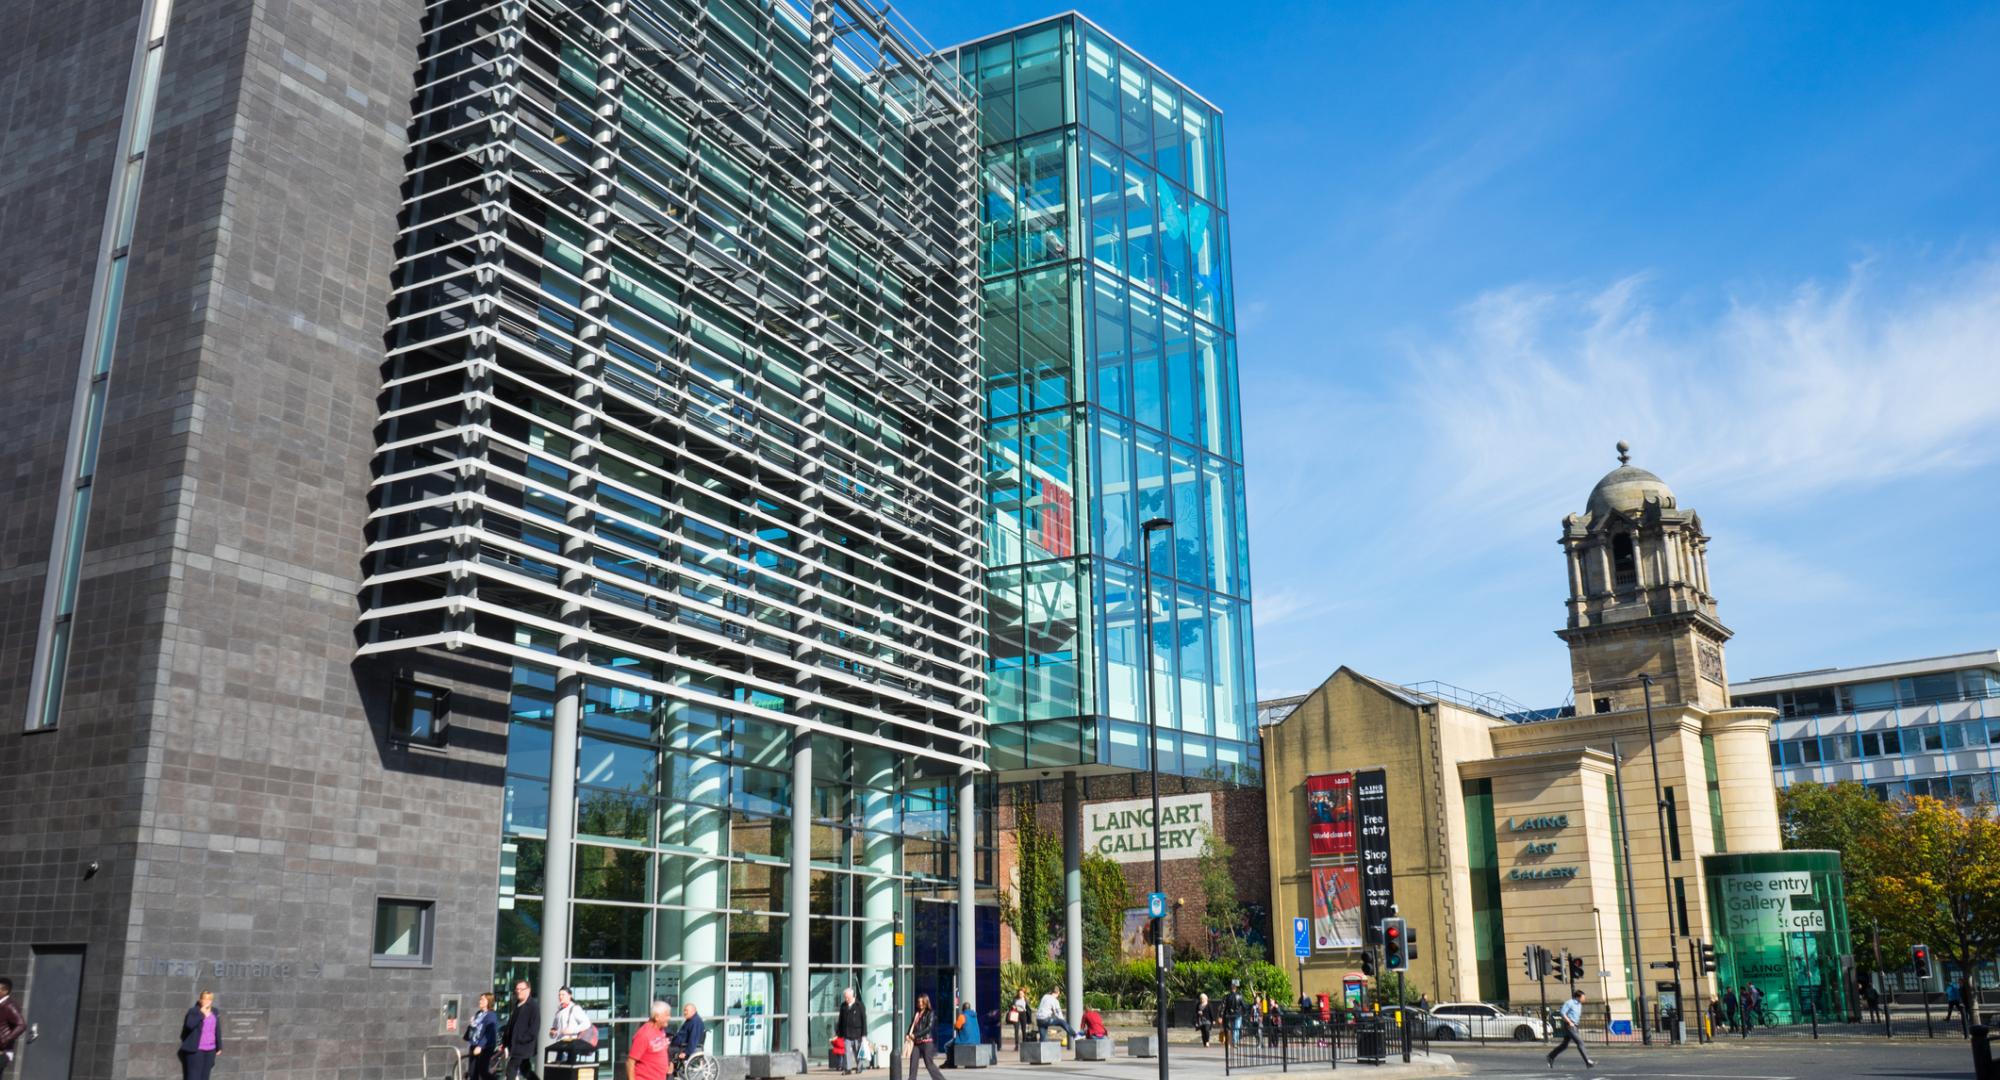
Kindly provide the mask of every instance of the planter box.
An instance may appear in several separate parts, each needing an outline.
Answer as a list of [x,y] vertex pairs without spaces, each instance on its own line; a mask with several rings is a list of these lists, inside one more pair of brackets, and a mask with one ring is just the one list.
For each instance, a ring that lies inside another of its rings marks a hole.
[[997,1065],[996,1045],[987,1043],[969,1044],[954,1043],[952,1047],[952,1062],[954,1067],[967,1068],[981,1068]]
[[1109,1061],[1114,1053],[1112,1039],[1108,1038],[1080,1038],[1073,1045],[1076,1061]]
[[1025,1064],[1043,1065],[1060,1063],[1063,1059],[1062,1045],[1053,1041],[1030,1041],[1021,1047],[1021,1061]]
[[1158,1056],[1158,1039],[1156,1035],[1146,1035],[1128,1038],[1126,1042],[1126,1051],[1128,1056],[1136,1058],[1153,1058]]

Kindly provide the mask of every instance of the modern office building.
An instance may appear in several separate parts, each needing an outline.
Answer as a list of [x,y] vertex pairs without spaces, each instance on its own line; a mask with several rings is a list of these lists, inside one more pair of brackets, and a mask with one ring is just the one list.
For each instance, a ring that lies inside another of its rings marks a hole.
[[570,986],[605,1027],[600,1059],[612,1063],[653,996],[700,1006],[723,1053],[824,1048],[841,987],[861,987],[880,1041],[919,988],[993,1001],[994,909],[996,783],[1051,771],[1108,778],[1142,767],[1148,658],[1173,774],[1234,786],[1257,778],[1244,517],[1219,113],[1080,18],[1066,17],[941,55],[876,5],[835,0],[419,0],[247,5],[208,0],[49,1],[0,16],[13,49],[0,168],[5,490],[0,552],[0,762],[9,812],[0,852],[0,964],[41,1029],[20,1076],[171,1076],[181,1014],[204,987],[230,1016],[230,1069],[311,1077],[413,1077],[426,1044],[453,1044],[478,992],[515,976]]
[[[1249,568],[1221,110],[1083,16],[1072,13],[960,45],[945,54],[978,97],[982,357],[984,391],[990,762],[1004,787],[1003,831],[1025,810],[1064,830],[1071,867],[1098,834],[1090,823],[1145,795],[1138,781],[1148,766],[1148,704],[1158,713],[1163,792],[1206,823],[1238,820],[1257,809],[1261,762],[1256,734]],[[1067,936],[1071,998],[1081,995],[1081,940],[1074,921]],[[1126,868],[1137,897],[1151,887],[1150,863],[1135,858]],[[1174,845],[1170,878],[1182,879],[1199,844]],[[1262,864],[1261,843],[1238,851],[1249,875]],[[1199,896],[1193,896],[1181,925],[1200,927]],[[1001,881],[1012,870],[1012,845],[1003,839]]]
[[1536,711],[1436,684],[1398,685],[1342,668],[1301,701],[1272,703],[1280,718],[1264,727],[1273,921],[1308,920],[1311,953],[1302,971],[1309,992],[1339,992],[1392,903],[1420,936],[1409,978],[1437,1001],[1534,1003],[1563,991],[1528,979],[1522,954],[1536,944],[1582,960],[1582,987],[1619,1022],[1692,1007],[1696,983],[1653,967],[1685,956],[1690,937],[1716,942],[1722,971],[1700,991],[1754,982],[1768,992],[1774,1016],[1803,1019],[1816,994],[1821,1015],[1833,1015],[1851,985],[1837,853],[1782,852],[1767,741],[1773,710],[1732,705],[1722,649],[1730,636],[1708,586],[1706,530],[1660,478],[1628,463],[1621,443],[1620,464],[1593,487],[1584,512],[1563,519],[1570,619],[1558,633],[1570,647],[1574,709]]
[[1777,709],[1780,717],[1772,726],[1771,759],[1779,785],[1855,781],[1887,799],[1909,794],[1992,802],[1996,797],[1996,770],[2000,770],[2000,649],[1845,668],[1831,668],[1753,679],[1731,685],[1733,703]]

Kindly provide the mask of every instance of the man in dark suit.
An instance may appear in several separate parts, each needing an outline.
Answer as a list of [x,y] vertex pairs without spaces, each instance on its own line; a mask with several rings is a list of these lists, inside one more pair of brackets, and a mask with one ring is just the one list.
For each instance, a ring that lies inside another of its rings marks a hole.
[[859,1001],[854,987],[848,987],[843,990],[843,999],[838,1012],[835,1031],[846,1043],[846,1059],[843,1063],[842,1074],[851,1074],[861,1070],[863,1057],[860,1044],[867,1038],[868,1026],[865,1008]]
[[539,1004],[533,997],[529,983],[524,978],[514,983],[515,1004],[499,1035],[499,1046],[509,1059],[505,1075],[510,1080],[516,1077],[525,1077],[529,1080],[538,1080],[538,1072],[535,1066],[538,1034],[540,1029]]

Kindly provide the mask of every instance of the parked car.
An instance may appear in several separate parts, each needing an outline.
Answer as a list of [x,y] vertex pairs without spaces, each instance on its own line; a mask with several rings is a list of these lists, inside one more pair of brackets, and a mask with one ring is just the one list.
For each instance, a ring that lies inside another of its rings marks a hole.
[[1547,1033],[1547,1025],[1543,1020],[1511,1012],[1492,1003],[1439,1003],[1431,1009],[1434,1015],[1463,1023],[1469,1031],[1469,1037],[1477,1039],[1499,1039],[1510,1038],[1520,1042],[1544,1038]]
[[[1414,1033],[1433,1041],[1465,1040],[1472,1037],[1469,1025],[1463,1019],[1437,1016],[1434,1012],[1408,1007],[1402,1007],[1406,1020]],[[1384,1010],[1387,1015],[1398,1011],[1397,1007],[1392,1006]],[[1388,1022],[1395,1023],[1391,1015]]]

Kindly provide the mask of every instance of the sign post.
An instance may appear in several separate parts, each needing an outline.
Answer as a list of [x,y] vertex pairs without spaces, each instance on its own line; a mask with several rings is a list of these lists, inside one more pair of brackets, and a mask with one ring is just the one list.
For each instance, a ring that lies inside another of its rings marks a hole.
[[1294,917],[1293,924],[1294,949],[1299,971],[1299,993],[1302,1000],[1306,996],[1303,983],[1305,962],[1311,951],[1311,932],[1309,920],[1303,917]]

